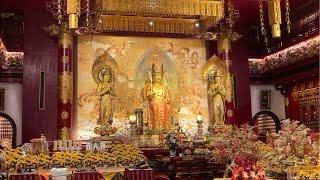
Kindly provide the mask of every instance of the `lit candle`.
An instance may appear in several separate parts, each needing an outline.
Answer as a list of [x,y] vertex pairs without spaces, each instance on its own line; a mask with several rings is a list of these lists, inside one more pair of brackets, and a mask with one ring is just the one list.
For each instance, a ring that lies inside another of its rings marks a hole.
[[196,120],[198,121],[202,121],[203,119],[203,115],[199,112],[196,116]]
[[136,115],[130,115],[129,118],[129,122],[131,123],[135,123],[136,121]]

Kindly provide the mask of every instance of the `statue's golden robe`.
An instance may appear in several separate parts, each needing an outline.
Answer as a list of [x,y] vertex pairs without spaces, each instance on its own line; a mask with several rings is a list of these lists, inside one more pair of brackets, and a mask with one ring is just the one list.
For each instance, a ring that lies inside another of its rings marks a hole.
[[144,98],[148,101],[149,105],[150,118],[149,122],[149,126],[150,126],[152,130],[162,130],[166,129],[167,131],[170,127],[169,118],[170,109],[171,109],[168,90],[164,83],[156,83],[150,84],[152,83],[147,83],[144,88],[143,90],[143,94]]

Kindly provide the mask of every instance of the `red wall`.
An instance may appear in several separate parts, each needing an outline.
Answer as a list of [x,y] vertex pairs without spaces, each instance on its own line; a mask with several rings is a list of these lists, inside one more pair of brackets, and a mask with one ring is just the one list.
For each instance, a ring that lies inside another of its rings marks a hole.
[[[24,61],[23,84],[22,132],[22,142],[26,142],[33,138],[40,137],[41,132],[49,139],[55,139],[57,134],[56,130],[57,122],[57,76],[57,53],[58,49],[57,41],[49,36],[42,28],[54,22],[51,15],[45,9],[45,0],[30,0],[26,1],[16,0],[1,0],[1,4],[0,11],[7,10],[7,11],[14,10],[22,10],[24,13]],[[46,109],[41,111],[39,109],[39,81],[40,71],[45,71],[45,101]]]
[[[248,5],[244,2],[240,3],[237,0],[236,7],[240,12],[240,17],[239,21],[235,24],[235,31],[242,35],[243,37],[237,41],[232,43],[231,47],[232,49],[231,55],[232,67],[231,71],[236,77],[236,81],[237,87],[236,85],[237,101],[237,107],[235,110],[235,124],[242,124],[248,122],[251,118],[251,108],[250,87],[248,67],[248,42],[247,38],[248,18]],[[216,41],[206,41],[207,58],[210,58],[216,51]]]

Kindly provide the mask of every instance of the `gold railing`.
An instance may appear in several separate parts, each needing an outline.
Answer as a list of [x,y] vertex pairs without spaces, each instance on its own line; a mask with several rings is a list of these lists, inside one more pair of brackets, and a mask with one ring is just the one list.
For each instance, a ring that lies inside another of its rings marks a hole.
[[198,20],[192,19],[169,18],[147,17],[128,16],[108,15],[104,15],[101,17],[102,21],[102,30],[111,32],[115,31],[132,32],[157,33],[164,33],[168,34],[173,33],[181,34],[192,35],[199,33],[200,29],[195,26],[195,22]]
[[149,16],[164,17],[192,17],[190,18],[201,16],[222,18],[224,15],[224,6],[222,0],[103,0],[103,14],[131,15]]

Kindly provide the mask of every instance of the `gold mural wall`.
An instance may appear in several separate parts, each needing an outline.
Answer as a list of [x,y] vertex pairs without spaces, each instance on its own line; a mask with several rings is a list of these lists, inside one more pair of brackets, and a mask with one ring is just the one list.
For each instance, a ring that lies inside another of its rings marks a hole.
[[206,87],[206,82],[202,80],[201,69],[205,61],[205,49],[203,41],[199,40],[164,38],[129,37],[119,36],[80,36],[78,39],[78,51],[76,83],[76,95],[77,99],[76,106],[76,129],[77,138],[83,139],[87,139],[94,136],[93,130],[96,124],[99,114],[98,96],[96,91],[97,85],[92,76],[92,67],[94,62],[97,57],[107,51],[119,66],[119,71],[115,85],[115,91],[116,95],[114,120],[113,125],[118,128],[117,135],[128,135],[128,116],[137,108],[142,108],[147,109],[147,104],[143,102],[141,95],[141,90],[144,84],[143,73],[140,71],[146,71],[151,68],[152,64],[164,65],[166,84],[168,86],[170,95],[173,119],[179,122],[183,130],[191,134],[196,133],[196,123],[195,117],[200,111],[204,116],[204,126],[207,127],[208,111]]

